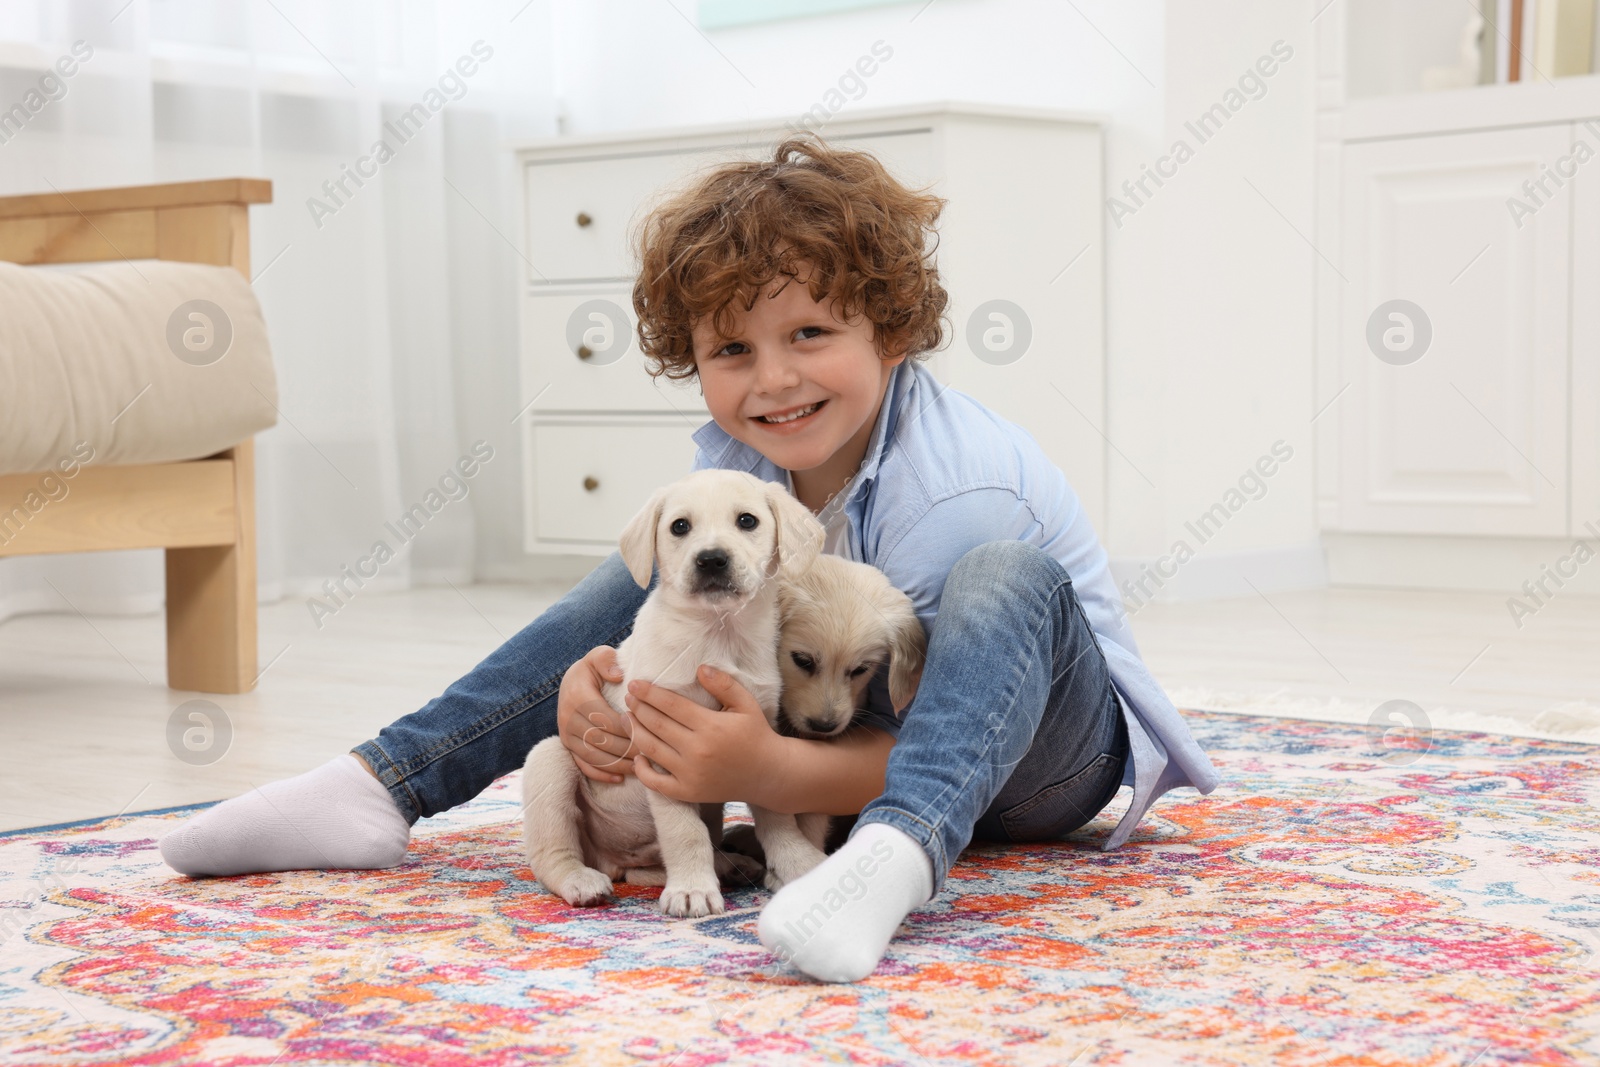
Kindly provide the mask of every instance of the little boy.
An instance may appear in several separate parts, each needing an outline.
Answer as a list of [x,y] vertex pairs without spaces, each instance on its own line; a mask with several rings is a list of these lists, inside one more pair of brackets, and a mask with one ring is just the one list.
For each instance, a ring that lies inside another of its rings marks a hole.
[[873,157],[802,136],[781,143],[771,160],[723,165],[650,213],[640,234],[640,269],[633,293],[641,345],[653,374],[697,379],[713,420],[696,432],[696,468],[737,468],[786,485],[826,526],[825,550],[877,566],[912,599],[930,640],[916,699],[896,718],[880,668],[856,728],[830,742],[776,736],[741,686],[701,669],[702,683],[728,710],[712,713],[667,690],[634,682],[628,720],[607,709],[598,686],[620,678],[613,655],[645,597],[614,553],[565,597],[428,705],[323,767],[218,805],[161,840],[164,859],[177,870],[196,875],[316,867],[388,867],[400,862],[414,821],[470,799],[496,778],[520,767],[534,743],[558,732],[585,775],[601,781],[634,772],[646,786],[687,802],[744,800],[783,812],[860,813],[848,839],[811,873],[780,889],[760,912],[761,943],[812,977],[851,982],[872,973],[902,919],[938,894],[957,855],[974,838],[1005,842],[1056,840],[1089,822],[1127,784],[1133,788],[1129,809],[1102,847],[1120,847],[1154,799],[1180,785],[1210,793],[1219,776],[1141,660],[1094,532],[1066,479],[1025,431],[935,380],[917,360],[941,345],[946,294],[926,248],[944,201],[900,185]]

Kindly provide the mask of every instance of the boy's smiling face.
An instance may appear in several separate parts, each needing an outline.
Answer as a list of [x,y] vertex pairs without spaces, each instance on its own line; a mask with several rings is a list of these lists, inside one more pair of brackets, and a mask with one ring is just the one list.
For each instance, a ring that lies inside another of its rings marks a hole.
[[[728,337],[717,337],[709,318],[694,324],[694,362],[707,406],[715,422],[732,437],[748,445],[793,474],[796,496],[814,512],[849,482],[864,459],[889,378],[905,354],[881,359],[873,344],[873,323],[862,314],[853,325],[839,319],[836,307],[812,300],[802,277],[781,276],[773,280],[747,313],[737,302],[730,310],[735,328]],[[787,424],[772,425],[761,416],[787,415],[820,403],[817,411]]]

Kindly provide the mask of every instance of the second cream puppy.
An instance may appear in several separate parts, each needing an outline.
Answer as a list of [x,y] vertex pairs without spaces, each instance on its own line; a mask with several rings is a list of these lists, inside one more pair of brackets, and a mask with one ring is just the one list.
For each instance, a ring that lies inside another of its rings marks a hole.
[[[836,737],[851,726],[858,711],[867,705],[869,683],[888,662],[888,697],[898,716],[914,699],[925,660],[928,637],[910,598],[874,566],[823,553],[806,571],[780,582],[778,599],[780,620],[779,663],[783,678],[778,725],[781,733],[815,740]],[[841,843],[855,819],[835,818],[822,812],[796,815],[800,829],[811,843],[827,852]],[[747,824],[728,829],[723,847],[764,862],[764,851]]]

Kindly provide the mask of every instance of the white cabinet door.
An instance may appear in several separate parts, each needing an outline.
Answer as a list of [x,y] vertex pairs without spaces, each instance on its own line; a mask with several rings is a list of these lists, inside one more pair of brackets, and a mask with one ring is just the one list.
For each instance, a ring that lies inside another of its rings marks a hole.
[[[1532,199],[1525,188],[1571,150],[1569,125],[1349,144],[1345,149],[1342,214],[1344,284],[1340,286],[1340,366],[1348,391],[1339,401],[1339,527],[1350,531],[1498,535],[1564,535],[1568,529],[1568,348],[1570,181]],[[1512,211],[1519,199],[1529,211]]]

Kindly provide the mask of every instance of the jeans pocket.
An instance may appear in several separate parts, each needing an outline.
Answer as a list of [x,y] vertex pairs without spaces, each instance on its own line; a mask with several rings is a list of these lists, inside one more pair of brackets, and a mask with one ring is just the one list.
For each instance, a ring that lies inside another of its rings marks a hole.
[[1123,757],[1103,752],[1081,770],[1068,778],[1045,788],[1031,798],[1008,809],[999,816],[1000,823],[1013,842],[1054,840],[1088,823],[1115,796],[1122,777]]

